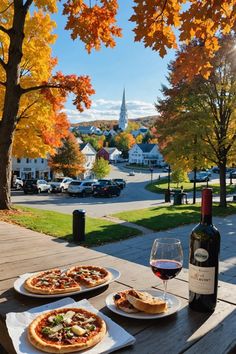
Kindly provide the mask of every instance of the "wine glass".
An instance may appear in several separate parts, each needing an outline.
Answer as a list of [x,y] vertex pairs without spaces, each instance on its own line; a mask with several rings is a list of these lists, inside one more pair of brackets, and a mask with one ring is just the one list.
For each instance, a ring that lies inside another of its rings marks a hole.
[[160,238],[154,240],[151,252],[150,259],[150,265],[154,274],[158,277],[163,280],[164,288],[163,299],[168,302],[166,298],[167,288],[167,281],[173,278],[178,275],[182,268],[183,262],[183,252],[181,242],[179,239],[173,238]]

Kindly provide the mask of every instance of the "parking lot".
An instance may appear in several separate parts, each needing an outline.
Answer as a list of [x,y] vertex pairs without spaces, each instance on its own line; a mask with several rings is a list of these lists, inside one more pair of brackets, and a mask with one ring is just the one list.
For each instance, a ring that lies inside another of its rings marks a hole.
[[[55,193],[49,194],[45,193],[37,194],[30,194],[26,195],[21,191],[12,191],[12,201],[16,204],[43,209],[56,211],[71,214],[76,209],[84,209],[89,216],[100,217],[120,212],[157,206],[164,202],[164,196],[149,192],[145,189],[145,185],[150,182],[152,177],[153,181],[154,181],[160,177],[167,176],[167,173],[160,169],[154,169],[151,177],[150,171],[139,171],[128,169],[122,164],[115,165],[117,166],[111,165],[112,169],[108,178],[123,178],[127,183],[126,188],[122,189],[120,196],[94,198],[93,196],[79,197],[72,197],[65,193]],[[211,181],[219,182],[219,175],[218,174],[212,174]],[[191,193],[188,193],[188,199],[191,200]],[[134,176],[129,174],[134,171]]]
[[[140,209],[158,205],[163,201],[163,197],[145,190],[145,186],[151,179],[151,175],[149,171],[137,172],[134,169],[135,175],[133,176],[129,176],[130,170],[124,168],[123,164],[115,166],[112,165],[112,170],[108,178],[123,178],[127,183],[126,188],[122,190],[120,196],[111,198],[103,197],[95,198],[91,196],[86,196],[85,198],[68,196],[67,193],[50,194],[44,193],[31,195],[31,194],[26,195],[21,191],[12,191],[12,201],[16,204],[43,209],[52,210],[65,213],[71,213],[76,209],[82,209],[86,210],[87,214],[94,217],[100,217],[112,214],[126,210]],[[161,171],[161,170],[153,170],[153,181],[159,177],[168,174]]]

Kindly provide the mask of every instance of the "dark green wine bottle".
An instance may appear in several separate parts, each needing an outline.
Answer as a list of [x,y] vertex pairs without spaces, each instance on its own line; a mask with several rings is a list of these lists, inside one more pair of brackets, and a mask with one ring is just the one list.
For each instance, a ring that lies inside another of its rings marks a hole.
[[210,312],[214,311],[217,301],[218,273],[220,245],[220,234],[216,227],[212,223],[212,188],[206,188],[202,190],[202,194],[201,221],[192,231],[190,238],[189,267],[189,305],[191,309],[201,312]]

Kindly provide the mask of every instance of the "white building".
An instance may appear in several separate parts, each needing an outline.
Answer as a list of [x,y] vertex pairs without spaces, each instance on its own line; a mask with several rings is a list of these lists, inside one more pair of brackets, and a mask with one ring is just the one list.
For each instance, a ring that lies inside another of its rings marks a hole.
[[78,145],[80,146],[80,151],[85,155],[85,159],[84,168],[85,168],[84,177],[90,176],[91,174],[91,170],[95,162],[96,158],[96,153],[97,153],[90,143],[83,143]]
[[51,179],[50,168],[48,165],[48,160],[45,158],[13,158],[12,161],[12,172],[13,176],[17,176],[21,178],[22,179],[30,179],[34,178],[45,179]]
[[120,130],[124,131],[127,128],[128,124],[128,115],[126,106],[125,95],[125,88],[123,92],[123,96],[122,103],[120,113],[119,123],[118,125]]
[[132,164],[141,164],[149,166],[158,166],[163,164],[163,157],[158,148],[158,144],[135,144],[129,151],[129,163]]

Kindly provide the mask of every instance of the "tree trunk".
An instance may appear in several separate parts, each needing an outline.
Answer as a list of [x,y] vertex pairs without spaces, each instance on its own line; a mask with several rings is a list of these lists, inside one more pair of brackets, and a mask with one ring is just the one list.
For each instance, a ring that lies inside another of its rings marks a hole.
[[11,160],[12,150],[13,132],[9,134],[5,132],[12,130],[11,127],[2,127],[1,125],[0,130],[0,159],[1,163],[0,184],[0,210],[5,209],[10,209],[11,207],[10,191],[11,185],[11,178],[12,162]]
[[18,1],[14,1],[14,15],[12,28],[8,30],[8,33],[10,40],[8,55],[8,62],[2,65],[6,72],[5,94],[2,119],[0,123],[0,159],[1,163],[0,168],[0,209],[10,209],[11,205],[10,197],[11,167],[12,145],[16,126],[21,94],[21,88],[19,83],[20,77],[20,64],[22,57],[22,47],[24,36],[24,29],[25,19],[28,8],[23,6],[23,0]]
[[220,206],[225,208],[227,207],[226,194],[226,159],[224,159],[219,165],[220,183]]

